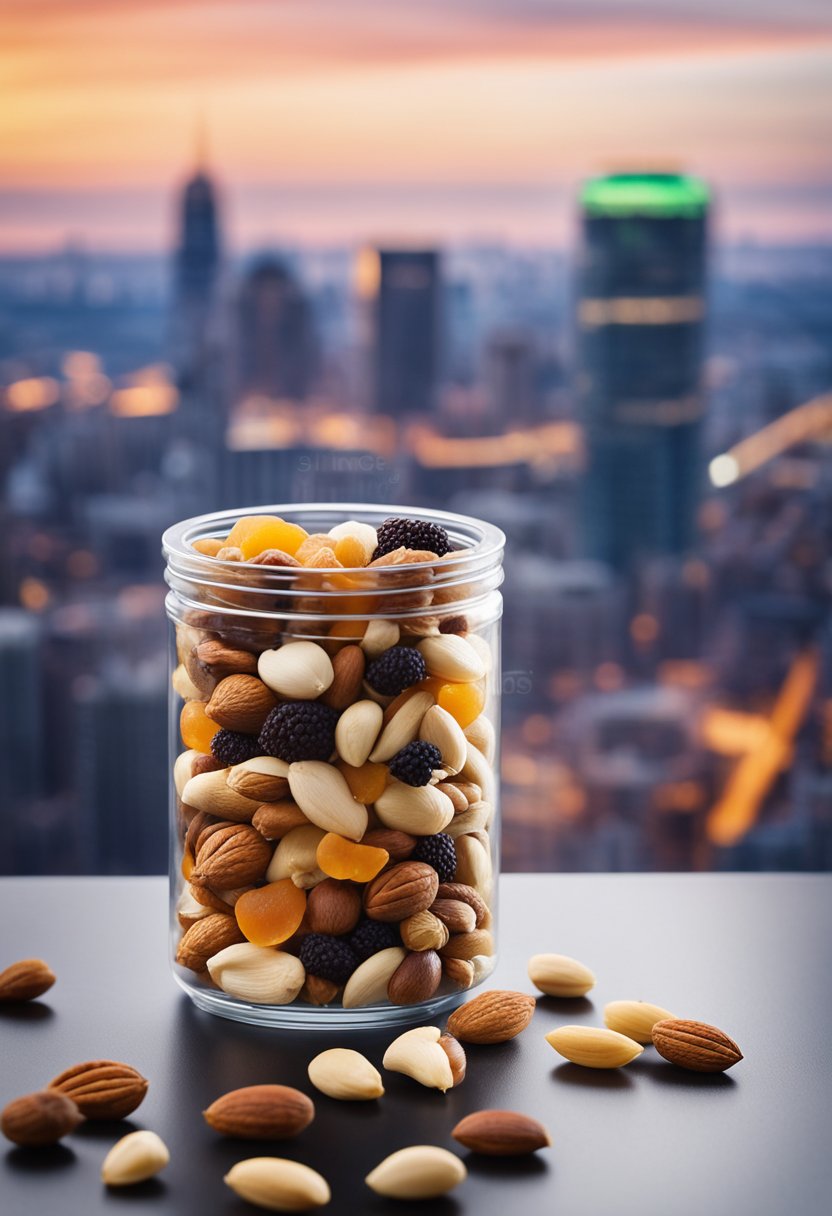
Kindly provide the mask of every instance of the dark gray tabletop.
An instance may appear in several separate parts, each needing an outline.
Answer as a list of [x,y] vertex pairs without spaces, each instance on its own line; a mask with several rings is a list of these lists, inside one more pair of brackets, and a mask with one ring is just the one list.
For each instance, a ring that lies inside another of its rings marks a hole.
[[[292,1156],[322,1171],[333,1189],[329,1213],[505,1213],[509,1203],[520,1216],[745,1216],[813,1216],[830,1211],[830,1052],[832,878],[819,876],[513,875],[502,880],[501,961],[492,986],[532,990],[525,973],[527,958],[540,950],[571,954],[594,968],[599,982],[587,1001],[541,1000],[530,1028],[512,1044],[468,1049],[469,1072],[464,1084],[444,1097],[400,1076],[385,1074],[386,1096],[377,1103],[343,1104],[314,1093],[306,1078],[306,1064],[324,1046],[355,1045],[377,1064],[396,1030],[335,1036],[268,1031],[223,1021],[197,1011],[173,983],[166,959],[166,889],[163,879],[17,879],[0,881],[1,965],[24,956],[43,956],[59,975],[56,986],[37,1005],[0,1012],[0,1104],[38,1088],[70,1064],[101,1056],[130,1062],[151,1080],[148,1096],[128,1127],[87,1125],[54,1150],[0,1149],[0,1211],[5,1216],[91,1216],[128,1207],[133,1213],[239,1215],[254,1211],[224,1188],[221,1177],[235,1160],[265,1154]],[[647,999],[683,1015],[713,1022],[737,1040],[746,1058],[728,1074],[711,1077],[679,1072],[649,1050],[626,1069],[600,1073],[564,1063],[543,1040],[547,1030],[567,1022],[600,1024],[606,1000]],[[199,1112],[217,1096],[238,1086],[269,1081],[296,1085],[316,1097],[316,1121],[299,1138],[272,1146],[222,1140],[206,1127]],[[362,1179],[388,1152],[417,1142],[456,1148],[468,1164],[469,1178],[450,1198],[430,1204],[401,1205],[372,1196]],[[447,1134],[462,1115],[490,1105],[528,1112],[549,1126],[554,1146],[523,1162],[469,1157]],[[171,1149],[172,1161],[160,1179],[120,1193],[107,1193],[98,1179],[101,1160],[119,1135],[138,1126],[157,1130]]]

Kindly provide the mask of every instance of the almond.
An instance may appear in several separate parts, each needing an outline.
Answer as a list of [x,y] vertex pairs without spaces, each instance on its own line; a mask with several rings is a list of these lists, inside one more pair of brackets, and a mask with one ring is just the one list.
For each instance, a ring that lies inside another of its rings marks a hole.
[[443,959],[455,958],[470,961],[479,956],[492,957],[495,953],[495,944],[492,934],[486,930],[474,930],[470,932],[454,934],[441,949],[441,954]]
[[228,820],[238,823],[250,823],[259,805],[257,800],[245,796],[228,784],[228,776],[232,770],[228,769],[221,769],[216,771],[204,772],[190,778],[183,789],[182,800],[189,806],[223,820]]
[[325,1179],[311,1168],[293,1160],[272,1157],[248,1158],[236,1163],[224,1178],[225,1183],[239,1197],[256,1206],[279,1211],[302,1211],[328,1204],[331,1197],[330,1189]]
[[571,1062],[586,1067],[600,1069],[621,1067],[643,1053],[644,1047],[623,1035],[605,1028],[571,1025],[556,1028],[545,1036],[547,1042],[561,1055]]
[[478,892],[472,887],[460,882],[440,884],[437,897],[443,899],[457,900],[467,904],[474,910],[476,917],[476,927],[480,928],[488,923],[490,916],[489,908]]
[[194,684],[184,664],[179,664],[174,670],[171,676],[171,684],[175,693],[184,701],[201,700],[204,692]]
[[109,1186],[124,1186],[146,1181],[156,1175],[168,1164],[170,1157],[167,1147],[157,1134],[148,1130],[138,1130],[123,1137],[110,1149],[103,1163],[101,1173],[102,1181]]
[[427,711],[436,701],[430,692],[421,690],[414,693],[405,701],[384,727],[368,758],[374,762],[386,762],[405,746],[417,739],[422,719]]
[[272,756],[262,756],[245,761],[230,768],[226,773],[227,786],[241,795],[258,803],[275,802],[286,798],[289,792],[288,777],[289,766],[286,762]]
[[354,841],[360,841],[368,825],[368,819],[366,807],[354,799],[343,775],[332,765],[319,761],[300,761],[290,765],[288,778],[293,798],[310,821],[325,831],[340,834]]
[[582,997],[594,987],[596,980],[594,974],[583,964],[568,956],[557,954],[537,954],[530,959],[528,965],[528,974],[534,985],[542,992],[553,997],[566,998]]
[[377,1069],[360,1052],[343,1048],[332,1048],[317,1055],[308,1066],[308,1078],[314,1086],[329,1097],[339,1100],[372,1100],[385,1094],[382,1079]]
[[186,886],[182,891],[177,901],[176,907],[177,917],[182,928],[187,929],[195,922],[212,914],[211,908],[202,904],[196,900],[190,886]]
[[330,687],[334,679],[334,669],[329,656],[322,647],[313,642],[300,640],[285,645],[278,649],[266,650],[258,658],[258,674],[266,686],[281,697],[293,700],[314,700]]
[[391,867],[380,874],[365,887],[363,901],[366,914],[373,919],[391,922],[398,922],[423,910],[429,908],[437,894],[438,876],[433,867],[421,862],[405,861]]
[[411,1200],[439,1198],[466,1179],[467,1174],[465,1166],[457,1156],[438,1146],[412,1146],[393,1153],[378,1165],[366,1178],[367,1185],[378,1194],[386,1197]]
[[459,635],[451,634],[444,634],[439,636],[425,638],[419,644],[418,648],[425,659],[428,675],[455,682],[472,682],[483,678],[486,673],[485,665],[481,657],[467,639]]
[[288,1004],[295,1000],[304,983],[305,971],[299,959],[288,953],[247,943],[228,946],[208,961],[207,969],[211,977],[223,991],[242,1000],[257,1004]]
[[21,1147],[37,1147],[56,1144],[60,1139],[74,1130],[84,1119],[76,1104],[70,1097],[55,1090],[47,1090],[20,1097],[8,1104],[0,1115],[0,1129],[6,1138]]
[[253,676],[236,674],[223,678],[213,692],[205,708],[205,714],[223,728],[250,734],[258,734],[267,716],[277,703],[275,696],[262,681]]
[[217,824],[217,828],[199,848],[192,877],[194,882],[204,881],[215,888],[230,889],[262,881],[272,856],[272,849],[266,840],[251,825],[238,823]]
[[465,1147],[476,1153],[493,1156],[513,1156],[526,1154],[551,1145],[551,1139],[545,1127],[535,1119],[517,1112],[502,1110],[482,1110],[466,1116],[453,1128],[451,1135]]
[[259,806],[252,819],[252,826],[263,836],[268,840],[279,840],[294,828],[309,823],[308,819],[293,800],[287,799]]
[[456,774],[462,769],[467,759],[467,741],[461,728],[451,714],[439,705],[433,705],[425,713],[419,728],[419,739],[434,745],[439,749],[442,759],[442,767],[450,774]]
[[426,1087],[438,1089],[443,1093],[454,1086],[454,1075],[449,1054],[441,1044],[442,1033],[438,1027],[428,1026],[414,1028],[398,1036],[388,1047],[383,1058],[383,1066],[390,1071],[401,1073],[410,1077]]
[[467,1058],[463,1047],[453,1035],[444,1032],[438,1040],[439,1045],[448,1057],[451,1068],[454,1088],[464,1080],[467,1069]]
[[451,958],[442,958],[443,976],[458,990],[466,990],[473,985],[475,978],[475,970],[471,961]]
[[493,870],[489,851],[475,835],[465,834],[455,839],[455,845],[457,862],[456,875],[457,881],[464,885],[471,886],[486,899],[490,896],[493,884]]
[[245,940],[234,916],[219,913],[211,913],[196,920],[186,931],[180,941],[176,954],[176,962],[183,967],[197,972],[204,971],[208,959],[227,946]]
[[299,1000],[304,1000],[311,1004],[319,1007],[328,1005],[334,1001],[340,991],[340,986],[332,981],[315,976],[307,975],[299,996]]
[[216,1131],[228,1137],[246,1139],[282,1139],[298,1135],[313,1121],[315,1114],[314,1105],[309,1097],[295,1088],[274,1084],[261,1084],[236,1089],[215,1100],[203,1113],[206,1122]]
[[461,1041],[478,1044],[495,1044],[513,1039],[529,1026],[535,1007],[535,998],[516,991],[494,990],[481,994],[461,1006],[453,1012],[448,1020],[448,1031]]
[[461,770],[461,775],[466,783],[479,787],[480,793],[475,797],[469,797],[469,802],[483,800],[494,803],[496,799],[495,777],[491,765],[482,753],[473,745],[469,741],[466,761]]
[[348,980],[342,996],[342,1006],[346,1009],[368,1006],[387,1000],[387,989],[390,979],[406,956],[405,950],[400,947],[390,947],[376,953],[359,965]]
[[188,749],[177,756],[173,766],[173,777],[176,794],[180,798],[187,782],[193,774],[193,763],[196,757],[201,754],[192,749]]
[[407,833],[393,829],[383,828],[374,828],[367,832],[363,838],[362,843],[372,847],[381,848],[387,851],[393,863],[405,860],[410,857],[417,844],[417,838]]
[[330,686],[321,698],[322,703],[339,710],[344,710],[358,698],[362,685],[365,668],[365,656],[360,646],[350,644],[339,650],[332,660],[334,677]]
[[[411,951],[439,950],[448,943],[449,929],[431,910],[426,909],[403,920],[399,927],[403,943]],[[470,912],[465,905],[460,905]]]
[[381,618],[376,618],[370,621],[360,644],[367,660],[371,661],[377,658],[386,650],[396,645],[400,637],[400,629],[398,624],[394,621]]
[[726,1071],[744,1058],[736,1043],[718,1028],[698,1021],[671,1018],[657,1022],[652,1028],[652,1040],[659,1054],[671,1063],[692,1071],[711,1073]]
[[443,831],[454,817],[453,803],[434,785],[415,787],[392,778],[374,805],[377,816],[386,827],[420,836],[432,835]]
[[[232,674],[256,675],[257,669],[257,659],[253,654],[245,650],[232,647],[219,640],[207,639],[197,644],[193,649],[192,654],[197,663],[214,677],[216,682]],[[191,677],[197,682],[192,670]]]
[[604,1007],[604,1020],[607,1027],[621,1033],[639,1043],[648,1044],[652,1043],[652,1029],[658,1021],[673,1020],[673,1014],[658,1006],[646,1002],[625,1000],[610,1002]]
[[409,952],[389,981],[387,993],[390,1003],[398,1005],[415,1005],[430,999],[434,994],[439,986],[442,974],[441,960],[435,950],[429,949],[416,952]]
[[212,772],[221,770],[226,767],[212,755],[196,753],[193,760],[191,768],[191,776],[196,776],[206,772]]
[[0,975],[0,1002],[19,1002],[32,1000],[38,998],[51,988],[56,980],[56,976],[45,962],[39,959],[24,959],[10,965]]
[[346,709],[340,716],[335,729],[335,742],[338,755],[348,764],[354,767],[361,767],[367,760],[375,744],[381,728],[383,712],[380,706],[372,700],[358,700]]
[[496,734],[494,726],[485,715],[480,715],[475,721],[465,728],[464,733],[466,738],[486,759],[490,764],[494,762],[496,747]]
[[454,839],[460,836],[476,833],[485,830],[490,826],[494,813],[493,805],[484,801],[472,803],[462,813],[457,813],[445,829],[446,833]]
[[351,884],[331,878],[327,878],[311,890],[308,896],[305,923],[311,932],[335,936],[341,936],[352,931],[359,919],[361,912],[361,896],[359,890]]
[[148,1089],[148,1082],[137,1070],[126,1064],[109,1060],[93,1060],[76,1065],[60,1074],[49,1083],[49,1088],[60,1091],[72,1099],[82,1114],[89,1120],[120,1120],[132,1113],[141,1103]]
[[476,913],[470,905],[460,900],[437,898],[431,906],[430,912],[444,924],[450,933],[455,934],[472,932],[476,926]]
[[248,564],[253,565],[260,565],[270,567],[283,567],[300,568],[301,564],[295,557],[279,549],[272,548],[262,551],[258,554],[248,559]]
[[327,876],[317,866],[317,848],[326,833],[314,824],[307,823],[290,831],[279,841],[266,872],[267,882],[276,882],[289,877],[295,885],[302,889],[312,888]]
[[469,803],[468,799],[457,783],[443,781],[438,783],[436,788],[446,795],[451,801],[454,808],[455,815],[460,814],[467,810]]

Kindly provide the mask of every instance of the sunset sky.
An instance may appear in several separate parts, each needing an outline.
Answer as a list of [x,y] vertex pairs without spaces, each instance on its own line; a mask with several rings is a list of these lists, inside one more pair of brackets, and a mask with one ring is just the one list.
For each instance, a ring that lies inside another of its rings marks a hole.
[[99,249],[165,249],[171,241],[174,193],[194,162],[195,131],[200,114],[207,130],[208,161],[222,188],[225,231],[236,248],[283,240],[336,240],[399,235],[445,239],[479,237],[552,244],[569,239],[574,189],[582,177],[616,164],[672,164],[705,174],[716,188],[722,236],[794,241],[832,237],[832,5],[826,0],[253,0],[0,0],[0,247],[7,252],[53,248],[72,235]]

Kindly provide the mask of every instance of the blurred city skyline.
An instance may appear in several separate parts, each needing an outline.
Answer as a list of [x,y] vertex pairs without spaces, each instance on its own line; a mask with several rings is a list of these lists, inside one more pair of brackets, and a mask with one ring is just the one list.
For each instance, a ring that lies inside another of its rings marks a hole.
[[201,2],[31,0],[26,5],[0,0],[5,36],[0,56],[6,102],[0,110],[0,251],[50,251],[71,239],[91,248],[162,252],[175,231],[170,196],[194,155],[197,128],[204,130],[207,162],[223,189],[224,231],[233,252],[275,244],[411,239],[439,243],[471,239],[563,246],[575,239],[575,186],[583,177],[623,164],[680,167],[708,178],[717,192],[716,231],[720,240],[792,243],[832,239],[832,105],[832,10],[818,0],[790,4],[673,0],[589,0],[585,3],[428,1],[416,7],[365,0],[341,6],[328,0]]

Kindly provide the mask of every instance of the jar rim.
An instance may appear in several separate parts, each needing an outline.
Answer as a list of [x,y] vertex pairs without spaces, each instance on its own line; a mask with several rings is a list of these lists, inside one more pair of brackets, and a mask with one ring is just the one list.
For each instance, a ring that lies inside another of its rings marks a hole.
[[[390,516],[402,516],[440,525],[448,532],[453,547],[449,553],[431,563],[408,563],[372,568],[372,594],[380,599],[380,607],[389,600],[391,610],[409,588],[422,585],[426,564],[430,566],[432,586],[447,588],[473,584],[474,599],[499,584],[505,535],[497,526],[477,518],[443,511],[398,505],[336,502],[316,503],[272,504],[214,512],[183,520],[169,527],[162,536],[162,551],[167,563],[165,578],[172,590],[189,600],[197,588],[223,597],[225,592],[244,591],[252,597],[248,609],[257,611],[257,601],[268,595],[285,601],[286,608],[302,593],[346,604],[350,596],[362,593],[359,585],[349,593],[341,586],[327,586],[327,579],[336,574],[359,579],[367,574],[368,567],[276,567],[221,560],[192,548],[195,540],[226,536],[239,518],[252,515],[274,515],[293,523],[303,521],[309,532],[324,532],[336,524],[352,519],[377,526]],[[319,576],[313,588],[309,581]]]

